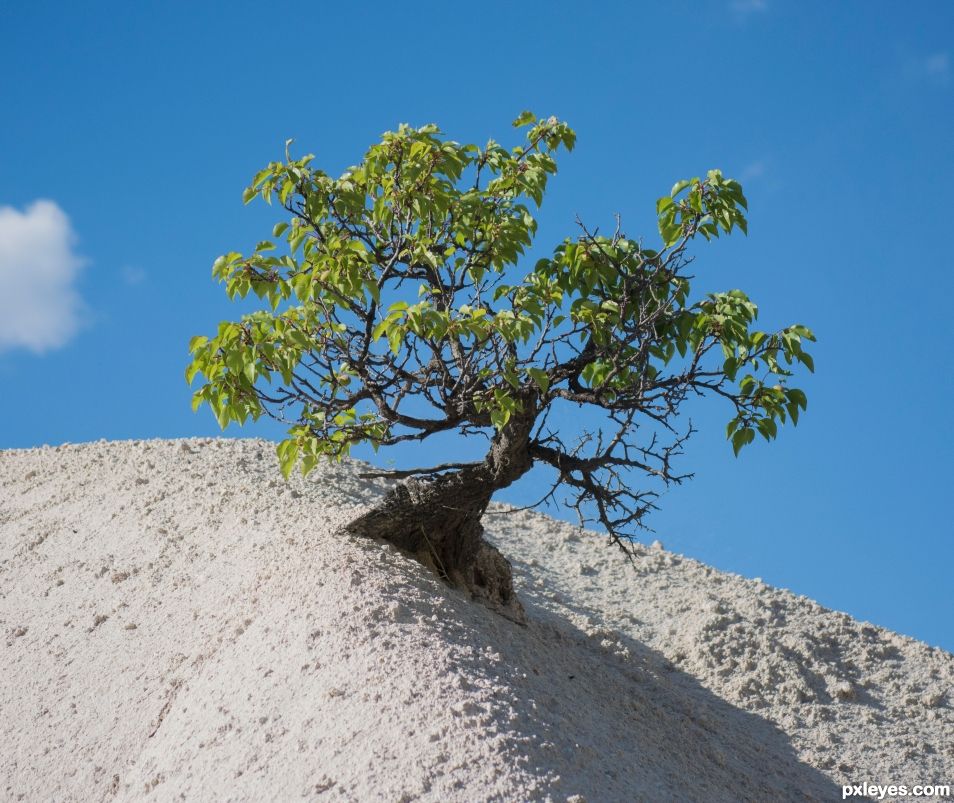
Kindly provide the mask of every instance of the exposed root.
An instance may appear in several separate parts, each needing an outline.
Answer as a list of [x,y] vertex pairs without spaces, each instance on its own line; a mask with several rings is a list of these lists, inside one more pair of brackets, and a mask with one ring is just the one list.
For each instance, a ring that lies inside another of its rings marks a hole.
[[526,624],[526,615],[514,592],[511,565],[496,548],[484,540],[480,519],[490,499],[492,488],[460,474],[442,476],[430,481],[408,480],[394,487],[378,505],[346,526],[345,531],[351,534],[381,539],[409,553],[451,585],[468,592],[473,598],[512,621]]

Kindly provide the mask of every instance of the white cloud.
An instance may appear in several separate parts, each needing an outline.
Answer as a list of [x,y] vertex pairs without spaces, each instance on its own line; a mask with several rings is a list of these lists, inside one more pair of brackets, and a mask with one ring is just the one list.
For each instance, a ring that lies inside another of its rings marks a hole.
[[22,212],[10,206],[0,206],[0,351],[23,347],[37,354],[63,346],[75,335],[80,326],[84,305],[74,285],[78,273],[85,261],[74,252],[75,237],[69,219],[55,202],[39,199]]
[[946,83],[950,76],[950,61],[948,52],[940,52],[931,55],[924,59],[922,66],[924,73],[929,77],[944,83]]
[[913,55],[909,54],[901,66],[901,76],[907,81],[944,87],[950,83],[952,69],[950,54],[947,50]]
[[765,162],[761,160],[756,160],[746,165],[742,170],[740,176],[740,180],[744,182],[764,177],[767,169]]
[[768,0],[731,0],[729,5],[731,10],[739,17],[747,17],[759,13],[764,12],[768,10]]
[[121,275],[125,284],[129,286],[136,286],[141,284],[146,280],[147,276],[145,269],[135,266],[126,265],[121,268]]

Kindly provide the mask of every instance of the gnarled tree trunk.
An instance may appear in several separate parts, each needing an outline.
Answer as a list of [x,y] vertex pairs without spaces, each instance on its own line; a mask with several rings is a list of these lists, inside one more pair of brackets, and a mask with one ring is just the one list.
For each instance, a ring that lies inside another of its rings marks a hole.
[[522,622],[525,618],[522,606],[514,594],[510,564],[496,548],[484,540],[481,519],[495,491],[507,487],[530,469],[529,439],[533,418],[514,418],[494,437],[491,448],[482,462],[453,472],[430,477],[405,480],[387,493],[381,503],[346,526],[345,530],[353,534],[382,539],[412,553],[453,585],[469,590],[473,596],[509,618]]

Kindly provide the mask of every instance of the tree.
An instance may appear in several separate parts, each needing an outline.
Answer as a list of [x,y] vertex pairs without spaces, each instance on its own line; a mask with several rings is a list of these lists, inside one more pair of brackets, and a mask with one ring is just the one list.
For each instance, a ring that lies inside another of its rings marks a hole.
[[[556,489],[565,489],[583,521],[596,521],[626,552],[662,487],[686,479],[673,466],[693,426],[677,427],[680,405],[693,396],[722,397],[732,413],[726,432],[736,454],[757,435],[775,439],[779,423],[797,422],[807,397],[787,382],[798,362],[814,370],[804,344],[815,337],[801,324],[770,333],[754,329],[758,308],[740,289],[691,299],[688,246],[746,227],[746,201],[739,183],[714,170],[705,177],[680,181],[656,203],[661,244],[652,249],[616,230],[608,237],[584,227],[521,275],[516,270],[538,227],[530,203],[539,208],[559,150],[572,150],[576,136],[566,123],[524,113],[513,124],[526,129],[526,143],[508,150],[492,140],[484,147],[445,140],[436,126],[400,127],[368,150],[362,162],[336,179],[310,166],[313,156],[286,160],[271,163],[255,176],[243,199],[277,200],[287,215],[272,231],[288,245],[282,254],[266,239],[248,256],[233,252],[217,258],[212,269],[231,298],[255,295],[268,305],[191,342],[190,384],[199,371],[206,380],[194,395],[193,408],[208,403],[222,427],[267,415],[289,424],[288,435],[277,450],[286,477],[298,463],[306,475],[322,457],[341,459],[357,444],[385,447],[449,432],[489,441],[484,459],[374,474],[401,480],[374,509],[349,524],[349,532],[382,538],[421,557],[445,577],[499,607],[516,612],[509,563],[482,538],[481,518],[494,492],[512,484],[537,462],[553,468]],[[549,411],[567,403],[592,410],[598,423],[574,443],[546,425]]]

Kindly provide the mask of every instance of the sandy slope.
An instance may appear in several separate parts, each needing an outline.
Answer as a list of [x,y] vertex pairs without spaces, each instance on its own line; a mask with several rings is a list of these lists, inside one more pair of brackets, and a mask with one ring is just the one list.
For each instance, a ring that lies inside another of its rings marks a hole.
[[320,470],[307,480],[280,481],[271,444],[261,441],[191,440],[95,444],[0,452],[0,798],[32,800],[588,800],[840,800],[840,783],[954,783],[954,656],[761,584],[723,573],[659,549],[645,549],[635,573],[597,538],[536,513],[488,516],[490,536],[514,562],[518,588],[532,622],[523,628],[472,604],[387,545],[335,536],[333,531],[384,488],[355,477],[355,463]]

